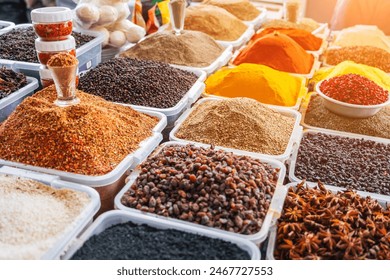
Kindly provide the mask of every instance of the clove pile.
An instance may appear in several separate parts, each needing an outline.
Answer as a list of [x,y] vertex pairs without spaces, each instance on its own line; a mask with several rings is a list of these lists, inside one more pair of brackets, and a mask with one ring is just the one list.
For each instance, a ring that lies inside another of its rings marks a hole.
[[1,68],[0,69],[0,100],[6,97],[10,94],[18,90],[23,87],[27,84],[27,80],[25,75],[22,73],[17,73],[10,69],[5,69],[7,68],[3,67]]

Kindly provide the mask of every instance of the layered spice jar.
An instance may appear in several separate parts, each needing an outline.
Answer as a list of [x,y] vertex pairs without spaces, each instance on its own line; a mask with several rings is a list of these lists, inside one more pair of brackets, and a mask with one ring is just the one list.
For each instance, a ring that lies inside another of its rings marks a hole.
[[41,64],[46,65],[48,61],[52,56],[61,52],[66,52],[76,57],[76,46],[75,39],[71,36],[65,40],[59,41],[44,41],[38,38],[35,42],[35,47],[37,52],[38,60],[39,60]]

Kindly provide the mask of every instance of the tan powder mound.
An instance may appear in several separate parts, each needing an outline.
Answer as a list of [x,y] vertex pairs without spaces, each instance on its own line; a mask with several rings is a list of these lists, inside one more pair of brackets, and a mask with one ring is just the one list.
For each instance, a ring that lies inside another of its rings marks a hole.
[[247,98],[231,98],[225,99],[208,101],[198,105],[182,124],[176,135],[179,138],[197,142],[254,152],[273,155],[280,155],[284,153],[287,147],[294,125],[294,118],[285,116],[265,106],[253,99]]
[[55,105],[56,93],[54,85],[25,99],[8,118],[0,126],[0,158],[11,161],[42,167],[88,175],[102,175],[111,171],[129,154],[135,151],[141,142],[152,135],[152,130],[158,122],[157,118],[140,113],[128,107],[108,102],[101,98],[79,91],[75,94],[81,100],[79,104],[62,108]]
[[254,20],[258,15],[259,17],[260,12],[256,7],[247,0],[206,0],[202,3],[217,6],[223,8],[240,19],[245,21],[249,21]]
[[216,6],[208,5],[199,5],[197,6],[191,6],[186,9],[185,26],[185,30],[193,30],[203,32],[211,36],[216,40],[227,41],[234,41],[240,38],[242,34],[246,31],[248,27],[240,20],[235,16],[230,13],[224,9]]
[[181,35],[177,36],[171,31],[165,31],[152,34],[145,39],[123,53],[122,52],[121,56],[141,59],[158,61],[173,64],[197,67],[207,67],[217,59],[221,55],[224,50],[213,38],[208,35],[198,31],[184,31]]

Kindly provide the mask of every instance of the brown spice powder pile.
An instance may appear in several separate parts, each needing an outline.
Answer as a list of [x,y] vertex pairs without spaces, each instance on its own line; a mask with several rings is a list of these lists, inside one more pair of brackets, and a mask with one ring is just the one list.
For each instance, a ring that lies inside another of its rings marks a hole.
[[369,66],[376,67],[388,73],[390,72],[390,53],[383,49],[371,46],[352,46],[348,47],[344,47],[337,49],[331,49],[327,50],[326,55],[326,63],[330,65],[336,65],[344,61],[349,60],[360,64],[364,64]]
[[206,34],[196,31],[184,31],[181,35],[177,36],[171,31],[161,32],[155,33],[145,39],[128,50],[121,54],[121,56],[141,59],[158,61],[173,64],[190,66],[195,67],[204,67],[208,66],[216,60],[221,55],[224,50],[213,38]]
[[255,19],[260,13],[260,11],[251,3],[247,0],[207,0],[202,3],[217,6],[223,8],[240,19],[246,21],[250,21]]
[[48,66],[57,67],[64,67],[76,65],[78,62],[78,60],[72,55],[68,53],[64,52],[63,52],[52,56],[48,61],[47,64]]
[[307,125],[334,130],[366,135],[375,137],[390,138],[390,106],[385,107],[375,115],[369,118],[359,119],[349,118],[337,115],[327,110],[321,97],[317,95],[312,95],[306,113],[304,121]]
[[294,119],[283,115],[273,110],[250,98],[233,98],[226,99],[208,101],[198,105],[182,124],[176,136],[182,139],[231,148],[260,153],[274,155],[284,154],[294,126]]
[[85,208],[90,201],[89,196],[85,193],[67,189],[56,189],[32,180],[24,179],[14,176],[0,174],[0,254],[0,259],[39,259],[74,225],[76,219]]
[[80,100],[79,104],[62,108],[55,105],[54,102],[57,96],[54,86],[50,86],[24,100],[10,116],[0,126],[0,158],[11,161],[42,167],[88,175],[102,175],[111,171],[129,154],[135,151],[139,146],[140,142],[152,135],[152,129],[158,122],[157,118],[140,113],[128,107],[108,102],[101,98],[80,91],[76,93]]
[[199,5],[197,6],[191,6],[186,9],[185,26],[185,30],[191,30],[200,31],[205,33],[211,36],[216,40],[229,41],[234,41],[240,38],[245,31],[249,28],[240,20],[235,16],[230,13],[224,9],[215,6],[209,5]]
[[261,26],[264,28],[288,28],[301,29],[306,31],[311,32],[318,28],[320,25],[315,21],[309,18],[304,18],[298,23],[290,22],[285,20],[279,19],[272,19],[265,21],[263,25]]

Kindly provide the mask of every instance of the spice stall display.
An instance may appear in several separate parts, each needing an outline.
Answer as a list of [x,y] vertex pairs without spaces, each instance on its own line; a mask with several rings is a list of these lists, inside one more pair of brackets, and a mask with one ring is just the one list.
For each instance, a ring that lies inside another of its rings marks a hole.
[[[77,248],[71,248],[68,255],[74,260],[83,260],[106,259],[116,260],[121,259],[144,259],[173,260],[197,260],[201,259],[222,260],[240,260],[259,259],[259,252],[257,247],[252,243],[246,240],[215,233],[190,226],[159,219],[121,211],[111,211],[101,216],[81,238],[83,244]],[[72,254],[72,251],[77,251]]]
[[205,91],[207,96],[212,95],[234,98],[235,97],[245,97],[252,98],[262,103],[273,105],[291,107],[298,109],[301,97],[306,94],[305,79],[293,76],[287,73],[275,70],[267,66],[255,64],[243,63],[236,67],[226,67],[219,70],[207,78]]
[[244,63],[253,63],[265,65],[277,70],[299,74],[309,74],[314,66],[315,58],[312,54],[307,53],[301,46],[288,36],[277,32],[275,33],[269,34],[257,39],[250,41],[247,46],[240,50],[232,62],[232,64],[237,65]]
[[390,260],[390,241],[389,237],[390,223],[389,199],[383,198],[378,201],[368,196],[362,196],[351,190],[329,190],[321,183],[313,187],[301,183],[289,185],[288,193],[283,206],[282,214],[278,221],[276,230],[272,231],[267,255],[267,259],[320,260],[362,260],[367,259]]
[[58,259],[61,255],[70,241],[81,232],[92,219],[99,207],[99,201],[98,194],[93,190],[87,187],[57,180],[50,184],[46,184],[30,179],[4,173],[2,168],[0,176],[0,210],[1,214],[0,223],[0,259]]

